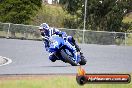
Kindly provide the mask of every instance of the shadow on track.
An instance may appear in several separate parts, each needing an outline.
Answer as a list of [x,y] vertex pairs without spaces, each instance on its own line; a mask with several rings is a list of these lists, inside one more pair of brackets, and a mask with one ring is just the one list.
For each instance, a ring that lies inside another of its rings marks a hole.
[[71,67],[71,65],[62,65],[58,66],[41,66],[44,67],[63,67],[61,68],[66,67]]
[[[52,67],[50,68],[55,67],[62,67],[60,68],[67,67],[77,67],[82,66],[80,65],[75,66],[67,65],[57,65],[59,66],[55,65],[53,66],[49,65],[51,66],[40,66],[43,67]],[[88,65],[81,65],[83,66],[87,66]]]

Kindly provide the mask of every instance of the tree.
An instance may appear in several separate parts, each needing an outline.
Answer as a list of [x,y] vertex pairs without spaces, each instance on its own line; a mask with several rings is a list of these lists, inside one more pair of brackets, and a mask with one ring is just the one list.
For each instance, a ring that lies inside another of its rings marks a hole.
[[34,14],[34,12],[38,10],[38,8],[42,7],[41,6],[42,0],[1,0],[0,3],[0,21],[3,22],[8,22],[20,24],[28,24],[31,18]]
[[[122,31],[121,29],[123,22],[122,23],[123,18],[127,11],[128,10],[130,9],[130,1],[126,0],[116,0],[118,1],[112,0],[106,0],[102,1],[102,3],[99,3],[95,6],[97,6],[97,9],[94,9],[94,13],[92,13],[94,17],[91,18],[95,20],[93,21],[94,25],[92,24],[91,23],[92,27],[94,27],[96,26],[97,27],[93,29],[97,30],[108,31]],[[90,11],[89,13],[91,13]]]
[[[86,25],[86,29],[90,30],[107,31],[122,31],[121,28],[123,24],[122,19],[123,21],[123,16],[129,11],[132,9],[131,4],[132,3],[131,0],[88,0],[87,5],[87,12]],[[70,14],[75,15],[80,19],[79,24],[78,24],[80,28],[83,28],[84,9],[84,3],[81,3],[85,1],[86,0],[64,0],[59,3],[62,4],[65,10],[66,9]]]
[[82,22],[82,17],[81,19],[82,15],[82,8],[83,10],[82,6],[83,8],[83,4],[82,0],[60,0],[59,2],[62,6],[64,10],[68,12],[70,14],[69,17],[66,18],[64,23],[64,27],[73,28],[80,28],[81,23],[82,24],[81,20]]
[[48,23],[50,25],[48,26],[55,27],[60,27],[61,28],[65,26],[63,26],[64,24],[64,20],[66,15],[67,15],[65,11],[64,11],[60,5],[55,5],[44,4],[42,5],[42,9],[41,9],[37,12],[36,16],[33,17],[31,22],[30,23],[30,24],[35,25],[39,25],[44,22]]
[[63,8],[69,12],[69,13],[73,15],[77,14],[77,11],[83,9],[81,8],[83,3],[82,0],[60,0],[60,2],[59,3],[63,5]]

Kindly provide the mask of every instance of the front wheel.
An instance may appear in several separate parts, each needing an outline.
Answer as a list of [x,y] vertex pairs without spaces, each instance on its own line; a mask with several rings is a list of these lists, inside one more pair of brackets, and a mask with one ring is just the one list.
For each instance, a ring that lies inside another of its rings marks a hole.
[[[77,66],[77,62],[76,64],[73,60],[74,57],[70,55],[66,52],[68,50],[62,49],[60,53],[61,53],[62,57],[69,63],[73,66]],[[70,52],[70,51],[69,50],[69,52]]]

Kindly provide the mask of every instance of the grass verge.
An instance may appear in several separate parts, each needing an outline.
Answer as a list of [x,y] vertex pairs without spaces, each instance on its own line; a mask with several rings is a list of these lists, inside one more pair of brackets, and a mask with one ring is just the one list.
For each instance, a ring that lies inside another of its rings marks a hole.
[[74,76],[37,76],[33,77],[35,76],[26,77],[20,76],[22,77],[17,77],[13,76],[15,77],[0,77],[0,88],[132,88],[132,83],[126,84],[86,84],[82,86],[78,85],[76,81],[76,77]]

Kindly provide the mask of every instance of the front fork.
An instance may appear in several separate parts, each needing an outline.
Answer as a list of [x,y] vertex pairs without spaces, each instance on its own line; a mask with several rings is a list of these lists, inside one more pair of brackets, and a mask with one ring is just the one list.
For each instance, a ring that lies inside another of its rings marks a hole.
[[81,62],[80,61],[80,54],[79,56],[74,45],[73,47],[66,39],[65,41],[65,46],[66,44],[68,48],[73,52],[74,56],[74,61],[77,63]]

